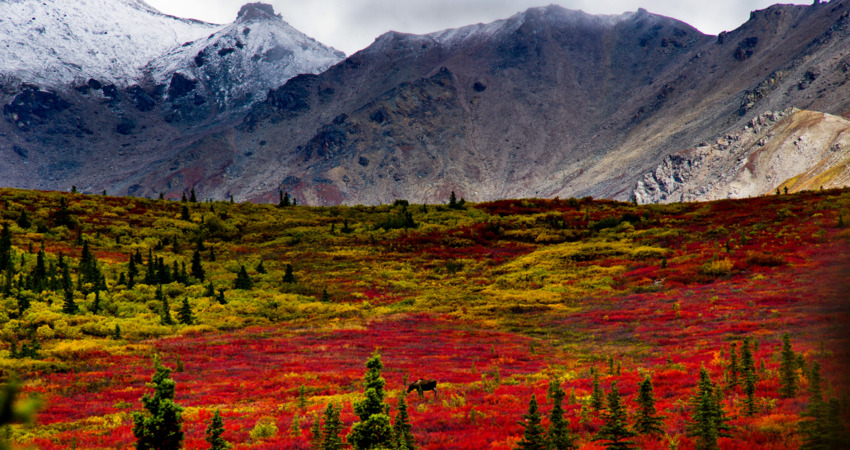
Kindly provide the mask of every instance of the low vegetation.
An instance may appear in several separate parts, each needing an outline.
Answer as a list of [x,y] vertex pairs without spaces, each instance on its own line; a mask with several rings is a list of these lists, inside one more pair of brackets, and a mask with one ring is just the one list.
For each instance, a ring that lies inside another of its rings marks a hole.
[[[128,447],[142,442],[189,448],[371,448],[372,444],[396,448],[825,448],[846,441],[850,307],[850,231],[843,226],[850,209],[850,190],[834,190],[716,202],[642,206],[594,199],[508,200],[477,204],[455,200],[452,204],[310,207],[283,200],[277,205],[158,200],[4,189],[0,191],[0,371],[5,381],[22,380],[13,391],[21,401],[39,399],[35,420],[7,419],[6,441],[42,449]],[[439,393],[407,394],[409,382],[418,379],[437,379]],[[157,436],[149,422],[168,417],[170,436]]]

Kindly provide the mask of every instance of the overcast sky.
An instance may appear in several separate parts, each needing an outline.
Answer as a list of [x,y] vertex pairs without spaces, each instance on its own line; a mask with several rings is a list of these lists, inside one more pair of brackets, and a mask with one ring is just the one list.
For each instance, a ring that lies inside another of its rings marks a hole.
[[[555,3],[569,9],[578,9],[595,14],[618,14],[643,7],[651,12],[685,21],[705,33],[712,34],[736,28],[747,20],[751,10],[766,8],[778,0],[506,0],[265,0],[293,26],[308,35],[349,55],[371,44],[378,35],[390,30],[420,34],[477,23],[485,23],[508,17],[527,8]],[[240,7],[250,0],[144,0],[149,4],[167,14],[217,23],[228,23],[233,21]]]

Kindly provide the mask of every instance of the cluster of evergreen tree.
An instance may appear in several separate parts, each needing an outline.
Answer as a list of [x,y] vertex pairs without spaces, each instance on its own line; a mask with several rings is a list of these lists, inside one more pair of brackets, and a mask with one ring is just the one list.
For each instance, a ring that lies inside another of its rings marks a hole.
[[[390,418],[390,407],[385,402],[385,381],[381,375],[383,367],[380,354],[376,351],[366,363],[367,371],[365,375],[365,399],[354,403],[354,410],[359,419],[352,427],[345,440],[356,450],[383,449],[413,450],[416,446],[412,432],[403,391],[399,399],[394,424]],[[341,432],[341,424],[339,418],[339,409],[329,404],[324,415],[324,425],[323,429],[316,418],[313,428],[313,448],[323,450],[338,449],[342,448]]]

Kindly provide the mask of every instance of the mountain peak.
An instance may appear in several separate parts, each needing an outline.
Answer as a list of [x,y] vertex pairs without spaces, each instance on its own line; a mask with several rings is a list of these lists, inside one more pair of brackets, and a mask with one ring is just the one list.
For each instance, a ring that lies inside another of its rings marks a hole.
[[258,2],[253,3],[247,3],[241,7],[237,15],[237,21],[251,21],[271,19],[281,19],[281,15],[275,13],[273,6],[269,4]]

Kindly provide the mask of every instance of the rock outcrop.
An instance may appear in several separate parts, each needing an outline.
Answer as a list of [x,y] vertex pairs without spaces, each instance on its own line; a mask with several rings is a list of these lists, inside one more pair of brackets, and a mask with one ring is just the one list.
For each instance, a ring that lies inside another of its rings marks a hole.
[[790,109],[785,111],[764,113],[752,119],[743,130],[725,136],[710,144],[706,144],[669,156],[653,171],[645,175],[634,190],[634,198],[640,203],[659,203],[687,201],[698,201],[759,196],[787,188],[792,192],[800,190],[850,186],[850,120],[819,112]]

